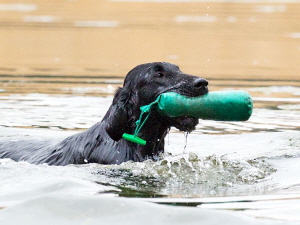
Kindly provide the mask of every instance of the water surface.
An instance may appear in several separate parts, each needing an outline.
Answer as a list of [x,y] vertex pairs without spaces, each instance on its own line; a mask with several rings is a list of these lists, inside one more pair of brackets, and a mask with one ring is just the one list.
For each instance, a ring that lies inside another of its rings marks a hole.
[[[294,86],[232,87],[226,85],[227,81],[218,80],[219,84],[213,85],[215,90],[226,90],[231,89],[249,91],[253,96],[255,108],[249,121],[243,122],[222,122],[201,120],[195,131],[187,135],[172,129],[166,139],[166,154],[158,161],[149,160],[142,163],[127,162],[120,165],[110,165],[106,166],[95,164],[60,167],[52,167],[45,165],[32,165],[22,162],[17,163],[7,159],[0,160],[1,174],[1,191],[2,207],[13,205],[17,202],[26,202],[36,196],[41,196],[45,194],[71,192],[96,193],[100,196],[110,194],[116,196],[143,199],[147,201],[173,205],[233,210],[243,210],[244,214],[256,217],[271,218],[275,220],[299,221],[298,213],[292,213],[293,219],[283,212],[275,214],[279,208],[288,203],[291,210],[297,208],[298,203],[295,199],[300,197],[300,181],[298,177],[300,148],[299,133],[300,123],[300,100],[299,95],[300,87]],[[54,94],[20,94],[6,93],[0,97],[1,107],[1,117],[0,136],[1,140],[38,139],[45,139],[50,138],[56,141],[75,133],[86,129],[95,123],[101,120],[112,101],[112,94],[118,85],[107,80],[107,84],[92,89],[82,84],[81,88],[60,89]],[[88,182],[81,190],[81,182]],[[277,205],[273,207],[270,201],[274,201]],[[243,202],[254,202],[248,204]]]
[[296,224],[300,222],[299,212],[300,180],[298,175],[300,150],[300,66],[299,3],[295,1],[246,1],[242,4],[238,1],[172,1],[132,0],[102,1],[90,0],[85,2],[52,0],[51,4],[34,1],[19,3],[0,3],[0,76],[0,141],[27,139],[50,139],[56,141],[86,129],[102,119],[111,103],[115,90],[122,84],[125,73],[138,64],[153,61],[168,61],[178,64],[184,72],[207,78],[211,91],[224,90],[246,90],[253,96],[254,108],[252,117],[246,122],[221,122],[200,120],[196,130],[188,135],[172,129],[166,138],[166,153],[157,161],[147,161],[140,163],[127,162],[121,165],[102,165],[96,164],[60,166],[36,165],[4,159],[0,159],[0,220],[5,224],[32,224],[38,220],[41,224],[54,223],[71,224],[95,223],[101,221],[107,224],[141,224],[153,223],[176,224],[223,223],[227,221],[231,224]]

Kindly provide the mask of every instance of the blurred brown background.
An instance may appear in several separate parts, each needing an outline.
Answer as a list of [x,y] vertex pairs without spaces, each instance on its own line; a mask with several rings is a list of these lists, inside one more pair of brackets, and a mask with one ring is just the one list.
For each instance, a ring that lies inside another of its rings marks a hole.
[[252,80],[257,83],[261,80],[281,80],[286,83],[300,81],[300,4],[281,1],[253,1],[249,3],[240,3],[245,1],[212,2],[173,0],[144,0],[122,0],[118,1],[100,0],[0,0],[0,70],[1,88],[11,89],[11,92],[17,92],[15,83],[54,79],[59,86],[61,82],[70,83],[84,79],[93,82],[102,77],[106,78],[123,77],[130,69],[138,64],[153,61],[168,61],[179,65],[183,71],[210,79],[240,79]]

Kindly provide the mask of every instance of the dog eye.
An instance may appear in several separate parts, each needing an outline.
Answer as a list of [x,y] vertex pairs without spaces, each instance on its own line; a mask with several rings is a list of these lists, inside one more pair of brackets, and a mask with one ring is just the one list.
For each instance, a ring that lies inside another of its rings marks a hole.
[[164,74],[160,72],[159,72],[155,74],[157,75],[156,76],[160,78],[164,76]]

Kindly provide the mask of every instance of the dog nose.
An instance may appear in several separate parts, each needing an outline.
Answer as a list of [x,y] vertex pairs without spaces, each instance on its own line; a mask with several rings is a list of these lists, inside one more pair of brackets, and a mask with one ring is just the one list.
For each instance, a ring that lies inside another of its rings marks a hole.
[[194,87],[198,88],[207,86],[208,85],[208,81],[206,79],[202,78],[196,78],[198,79],[194,80]]

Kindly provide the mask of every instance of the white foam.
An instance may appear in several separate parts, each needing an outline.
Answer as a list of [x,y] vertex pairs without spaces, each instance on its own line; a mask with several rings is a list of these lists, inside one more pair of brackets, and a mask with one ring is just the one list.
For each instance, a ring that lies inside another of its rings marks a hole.
[[70,91],[75,94],[79,94],[94,93],[114,93],[116,89],[115,87],[109,84],[110,85],[108,85],[104,87],[79,87],[65,88],[61,88],[61,90],[66,91]]
[[300,38],[300,32],[295,32],[293,33],[288,33],[287,35],[288,37],[297,39]]
[[195,16],[187,15],[177,15],[179,16],[175,17],[175,22],[179,23],[194,22],[215,22],[217,21],[217,17],[216,16],[206,15],[199,15]]
[[273,98],[269,97],[271,98],[265,97],[253,97],[253,100],[256,101],[272,102],[300,102],[300,98],[275,98],[271,97]]
[[[292,86],[270,86],[266,87],[260,87],[250,88],[247,90],[255,92],[261,92],[265,94],[270,95],[274,93],[287,93],[298,96],[299,94],[300,96],[300,87]],[[299,39],[300,37],[300,32],[299,34]]]
[[300,110],[300,104],[287,104],[285,105],[279,105],[278,107],[279,109],[290,110]]
[[168,58],[174,60],[179,59],[179,55],[168,55]]
[[237,22],[237,18],[234,16],[228,16],[226,19],[226,21],[230,23],[234,23]]
[[28,16],[24,16],[23,19],[24,22],[33,22],[50,23],[55,22],[60,20],[60,18],[59,17],[46,15],[36,16],[26,15]]
[[37,5],[33,4],[0,4],[0,11],[12,11],[27,12],[36,11],[38,9]]
[[79,27],[116,27],[120,24],[119,23],[118,21],[75,21],[74,24],[74,26]]
[[286,12],[287,7],[285,6],[287,5],[259,5],[254,8],[256,8],[256,12],[265,13],[282,13]]

